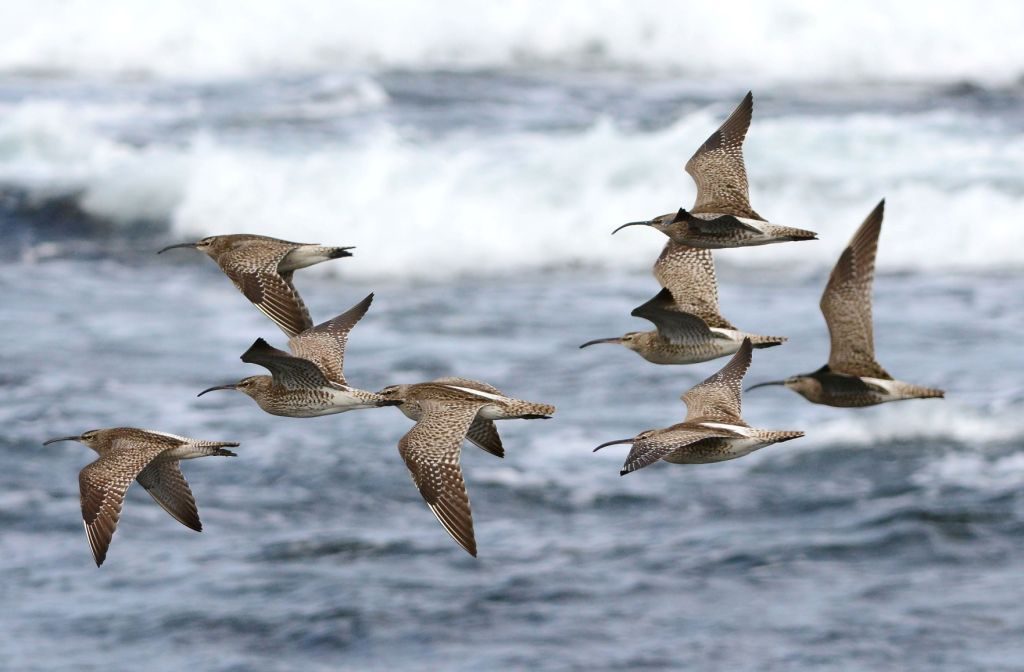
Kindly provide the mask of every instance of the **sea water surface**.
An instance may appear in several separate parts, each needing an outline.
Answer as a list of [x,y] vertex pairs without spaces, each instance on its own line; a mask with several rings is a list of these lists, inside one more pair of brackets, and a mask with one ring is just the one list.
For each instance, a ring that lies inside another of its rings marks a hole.
[[[761,46],[760,57],[728,49],[692,26],[722,19],[714,5],[695,4],[678,30],[705,49],[681,57],[659,3],[601,4],[546,13],[542,4],[425,15],[411,5],[394,22],[373,10],[306,2],[294,13],[269,2],[244,15],[230,5],[183,5],[144,19],[119,4],[116,22],[84,3],[7,5],[0,26],[31,26],[0,40],[0,583],[0,668],[15,670],[598,670],[1016,670],[1024,666],[1024,390],[1018,334],[1024,327],[1024,62],[1014,44],[968,37],[1014,25],[1015,4],[967,14],[898,10],[821,14],[796,1],[758,10],[738,30]],[[804,430],[807,436],[731,462],[698,466],[660,464],[620,478],[625,446],[590,452],[595,445],[682,420],[681,394],[727,361],[660,368],[615,345],[578,350],[580,342],[650,327],[628,313],[659,290],[648,270],[664,241],[657,232],[613,227],[691,204],[695,188],[681,166],[751,87],[756,109],[745,149],[754,207],[774,221],[819,231],[820,241],[717,252],[722,314],[747,331],[790,336],[783,347],[755,351],[748,384],[814,370],[828,359],[828,334],[817,305],[830,269],[849,237],[879,199],[887,198],[873,305],[878,359],[897,378],[948,390],[947,397],[852,410],[815,406],[783,388],[760,389],[744,398],[744,417],[755,427]],[[374,305],[352,333],[345,363],[349,381],[365,390],[452,374],[484,380],[515,396],[557,405],[553,420],[500,422],[505,460],[467,446],[462,455],[481,557],[471,559],[446,536],[412,485],[395,446],[412,424],[390,407],[306,420],[268,416],[240,393],[197,391],[263,371],[237,359],[257,336],[283,348],[286,340],[203,255],[187,250],[153,254],[167,244],[241,230],[303,241],[356,246],[355,255],[295,274],[316,322],[332,317],[374,291]],[[81,527],[76,474],[94,455],[81,444],[38,445],[47,438],[120,424],[241,443],[237,457],[184,463],[205,527],[196,535],[170,519],[137,485],[130,490],[107,560],[97,571]]]

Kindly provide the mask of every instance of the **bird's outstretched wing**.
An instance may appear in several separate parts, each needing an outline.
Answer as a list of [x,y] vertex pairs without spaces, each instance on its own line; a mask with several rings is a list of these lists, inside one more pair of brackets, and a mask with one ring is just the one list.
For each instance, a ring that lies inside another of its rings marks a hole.
[[308,360],[270,346],[266,341],[261,338],[256,340],[240,358],[243,362],[256,364],[262,366],[270,371],[275,384],[291,389],[308,389],[329,386],[330,382],[317,365]]
[[884,198],[867,217],[844,250],[832,272],[820,302],[820,306],[830,332],[831,347],[828,365],[834,371],[850,375],[890,379],[891,377],[875,360],[873,337],[872,300],[871,296],[878,239],[884,214]]
[[308,310],[292,282],[292,271],[280,273],[277,267],[287,254],[296,248],[296,244],[270,239],[254,239],[236,247],[218,258],[217,262],[222,270],[252,303],[279,326],[290,338],[313,326]]
[[681,399],[687,406],[686,422],[708,420],[745,425],[741,417],[741,404],[742,380],[751,362],[752,345],[749,338],[745,338],[742,345],[729,362],[720,370],[682,395]]
[[163,509],[180,523],[198,532],[203,531],[194,497],[177,461],[163,461],[152,462],[138,474],[137,480]]
[[738,106],[720,128],[714,132],[688,161],[685,168],[697,184],[697,197],[692,213],[721,213],[747,218],[763,220],[750,206],[748,182],[743,157],[742,147],[751,119],[753,106],[752,93],[748,92]]
[[698,316],[675,309],[673,298],[668,289],[662,289],[659,294],[633,310],[630,315],[648,320],[655,324],[661,337],[672,344],[692,344],[706,341],[714,337],[706,322]]
[[365,315],[374,297],[373,292],[357,304],[342,314],[292,337],[288,343],[295,356],[315,363],[328,379],[343,385],[347,384],[343,372],[344,356],[348,335],[357,322]]
[[733,436],[726,432],[718,432],[712,429],[680,429],[670,428],[640,439],[634,442],[619,475],[624,475],[655,463],[679,449],[706,438]]
[[708,326],[729,329],[736,329],[719,313],[718,293],[715,267],[711,250],[691,247],[668,240],[653,268],[654,276],[662,286],[669,291],[674,304],[662,307],[694,314],[706,322]]
[[421,495],[444,528],[466,551],[475,557],[477,553],[470,505],[460,465],[461,445],[470,426],[483,404],[460,402],[455,403],[427,400],[420,402],[422,413],[419,421],[399,442],[399,451]]
[[79,475],[82,516],[86,532],[97,566],[102,565],[112,538],[117,526],[125,494],[131,483],[148,464],[162,452],[177,445],[162,441],[150,441],[132,437],[116,440],[113,449],[82,469]]

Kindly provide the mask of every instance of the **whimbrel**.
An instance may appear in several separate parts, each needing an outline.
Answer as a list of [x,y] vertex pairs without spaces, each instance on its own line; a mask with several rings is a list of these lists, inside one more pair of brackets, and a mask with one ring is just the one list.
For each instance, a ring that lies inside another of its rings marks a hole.
[[239,443],[204,441],[143,429],[121,427],[88,431],[80,435],[49,439],[43,446],[60,441],[79,441],[98,453],[100,457],[81,470],[79,477],[83,522],[97,567],[102,565],[118,522],[125,493],[133,480],[137,480],[163,509],[183,525],[198,532],[202,527],[193,495],[179,465],[180,460],[211,456],[235,456],[227,447],[237,447]]
[[593,340],[583,344],[580,348],[599,343],[618,343],[636,352],[645,359],[655,364],[687,364],[706,361],[735,353],[745,338],[749,338],[756,348],[772,347],[786,341],[786,337],[764,336],[740,331],[720,315],[714,262],[710,250],[690,247],[669,240],[654,266],[654,274],[664,288],[652,299],[633,310],[631,315],[652,321],[658,330],[646,332],[630,332],[620,337]]
[[272,375],[249,376],[236,383],[212,387],[200,392],[198,396],[214,390],[231,389],[240,391],[254,399],[265,412],[275,415],[290,417],[312,417],[396,404],[373,393],[348,386],[343,373],[344,352],[349,332],[367,311],[373,299],[373,293],[344,313],[315,327],[309,328],[288,340],[291,354],[273,347],[260,337],[241,357],[242,362],[257,364],[269,370]]
[[676,242],[701,248],[723,248],[760,245],[790,241],[816,239],[816,234],[810,231],[768,223],[750,206],[748,181],[743,158],[742,145],[751,120],[753,106],[752,93],[748,92],[739,105],[718,130],[714,132],[688,161],[685,168],[697,184],[697,199],[689,212],[681,208],[675,213],[670,213],[645,221],[632,222],[618,227],[613,233],[628,226],[645,225],[660,231]]
[[160,249],[159,254],[171,249],[187,247],[201,250],[211,257],[247,299],[272,320],[291,338],[313,326],[308,310],[293,284],[293,271],[328,260],[350,256],[352,247],[331,247],[291,242],[264,236],[244,234],[205,237],[197,242],[173,245]]
[[699,464],[717,462],[738,458],[769,445],[801,437],[805,434],[799,431],[764,430],[752,428],[741,418],[741,382],[751,362],[752,345],[747,338],[730,361],[718,372],[682,395],[681,399],[688,407],[684,422],[665,428],[644,431],[632,438],[607,442],[594,449],[596,451],[607,446],[619,444],[633,444],[620,475],[624,475],[662,460],[679,464]]
[[944,391],[895,380],[876,362],[874,353],[871,296],[877,247],[884,211],[884,198],[861,225],[839,258],[820,301],[820,306],[830,332],[831,349],[828,363],[814,372],[754,385],[749,390],[768,385],[782,385],[797,392],[813,403],[839,407],[862,407],[893,401],[918,398],[942,398]]
[[556,411],[553,406],[514,399],[489,385],[466,379],[448,377],[425,383],[388,386],[377,393],[383,398],[397,402],[402,412],[417,423],[399,442],[399,451],[420,493],[438,520],[455,541],[474,557],[477,553],[470,505],[460,465],[461,446],[465,437],[489,453],[502,457],[503,453],[500,440],[493,424],[494,420],[516,418],[532,419],[549,417]]

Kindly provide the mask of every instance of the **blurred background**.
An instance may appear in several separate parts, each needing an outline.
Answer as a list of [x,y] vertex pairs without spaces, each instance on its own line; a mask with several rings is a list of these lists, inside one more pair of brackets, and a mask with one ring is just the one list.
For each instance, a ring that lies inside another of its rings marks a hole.
[[[0,3],[0,560],[0,669],[295,670],[713,670],[1015,670],[1024,666],[1024,452],[1024,388],[1017,334],[1024,328],[1024,5],[1010,2],[934,3],[696,2],[208,2],[147,3],[38,1]],[[655,232],[614,227],[692,205],[695,189],[683,163],[752,88],[756,107],[745,147],[753,207],[774,222],[819,231],[820,241],[717,252],[722,314],[747,331],[790,336],[785,346],[756,352],[747,383],[815,370],[827,360],[828,336],[817,303],[831,267],[854,230],[881,197],[887,198],[874,303],[877,358],[897,378],[948,390],[945,401],[911,401],[858,410],[814,406],[781,387],[756,391],[745,400],[744,416],[755,427],[805,430],[807,437],[716,466],[657,465],[620,479],[625,447],[589,452],[600,443],[682,420],[681,393],[727,361],[661,368],[613,345],[577,350],[583,341],[650,327],[628,313],[659,289],[648,271],[665,239]],[[376,291],[374,305],[352,334],[345,366],[350,383],[367,390],[454,374],[486,380],[512,395],[559,406],[554,420],[500,423],[508,457],[500,461],[469,446],[463,460],[481,557],[474,561],[450,540],[421,501],[395,449],[411,422],[391,408],[302,420],[268,417],[240,393],[194,394],[261,371],[237,358],[260,335],[282,348],[286,339],[198,252],[153,253],[164,245],[238,231],[356,248],[355,256],[299,272],[296,283],[319,323]],[[39,447],[43,439],[119,424],[242,443],[238,458],[185,463],[206,529],[200,536],[182,528],[134,486],[103,569],[94,568],[80,521],[76,473],[95,456],[77,443]]]

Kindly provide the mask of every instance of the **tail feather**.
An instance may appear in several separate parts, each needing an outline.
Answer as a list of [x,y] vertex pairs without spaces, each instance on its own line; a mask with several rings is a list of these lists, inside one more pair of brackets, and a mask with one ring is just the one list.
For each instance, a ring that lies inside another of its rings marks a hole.
[[507,405],[509,417],[528,419],[547,419],[555,413],[555,407],[551,405],[518,400],[514,400]]
[[791,241],[810,240],[817,240],[817,233],[807,230],[791,227],[775,225],[770,225],[765,229],[771,228],[765,232],[770,234],[774,237]]
[[354,249],[354,246],[348,246],[346,247],[332,247],[324,248],[326,256],[331,259],[353,256],[348,250]]
[[770,336],[747,334],[746,336],[750,339],[753,347],[760,349],[772,347],[785,343],[788,339],[788,337],[776,336]]
[[944,398],[945,392],[946,391],[935,388],[930,388],[919,386],[913,386],[912,390],[910,390],[914,398]]
[[776,430],[764,430],[760,433],[764,439],[772,441],[774,443],[779,443],[803,437],[806,434],[802,431]]
[[193,448],[203,456],[218,456],[233,457],[238,455],[234,452],[226,449],[226,447],[238,447],[240,444],[236,442],[218,442],[204,441],[193,444]]

